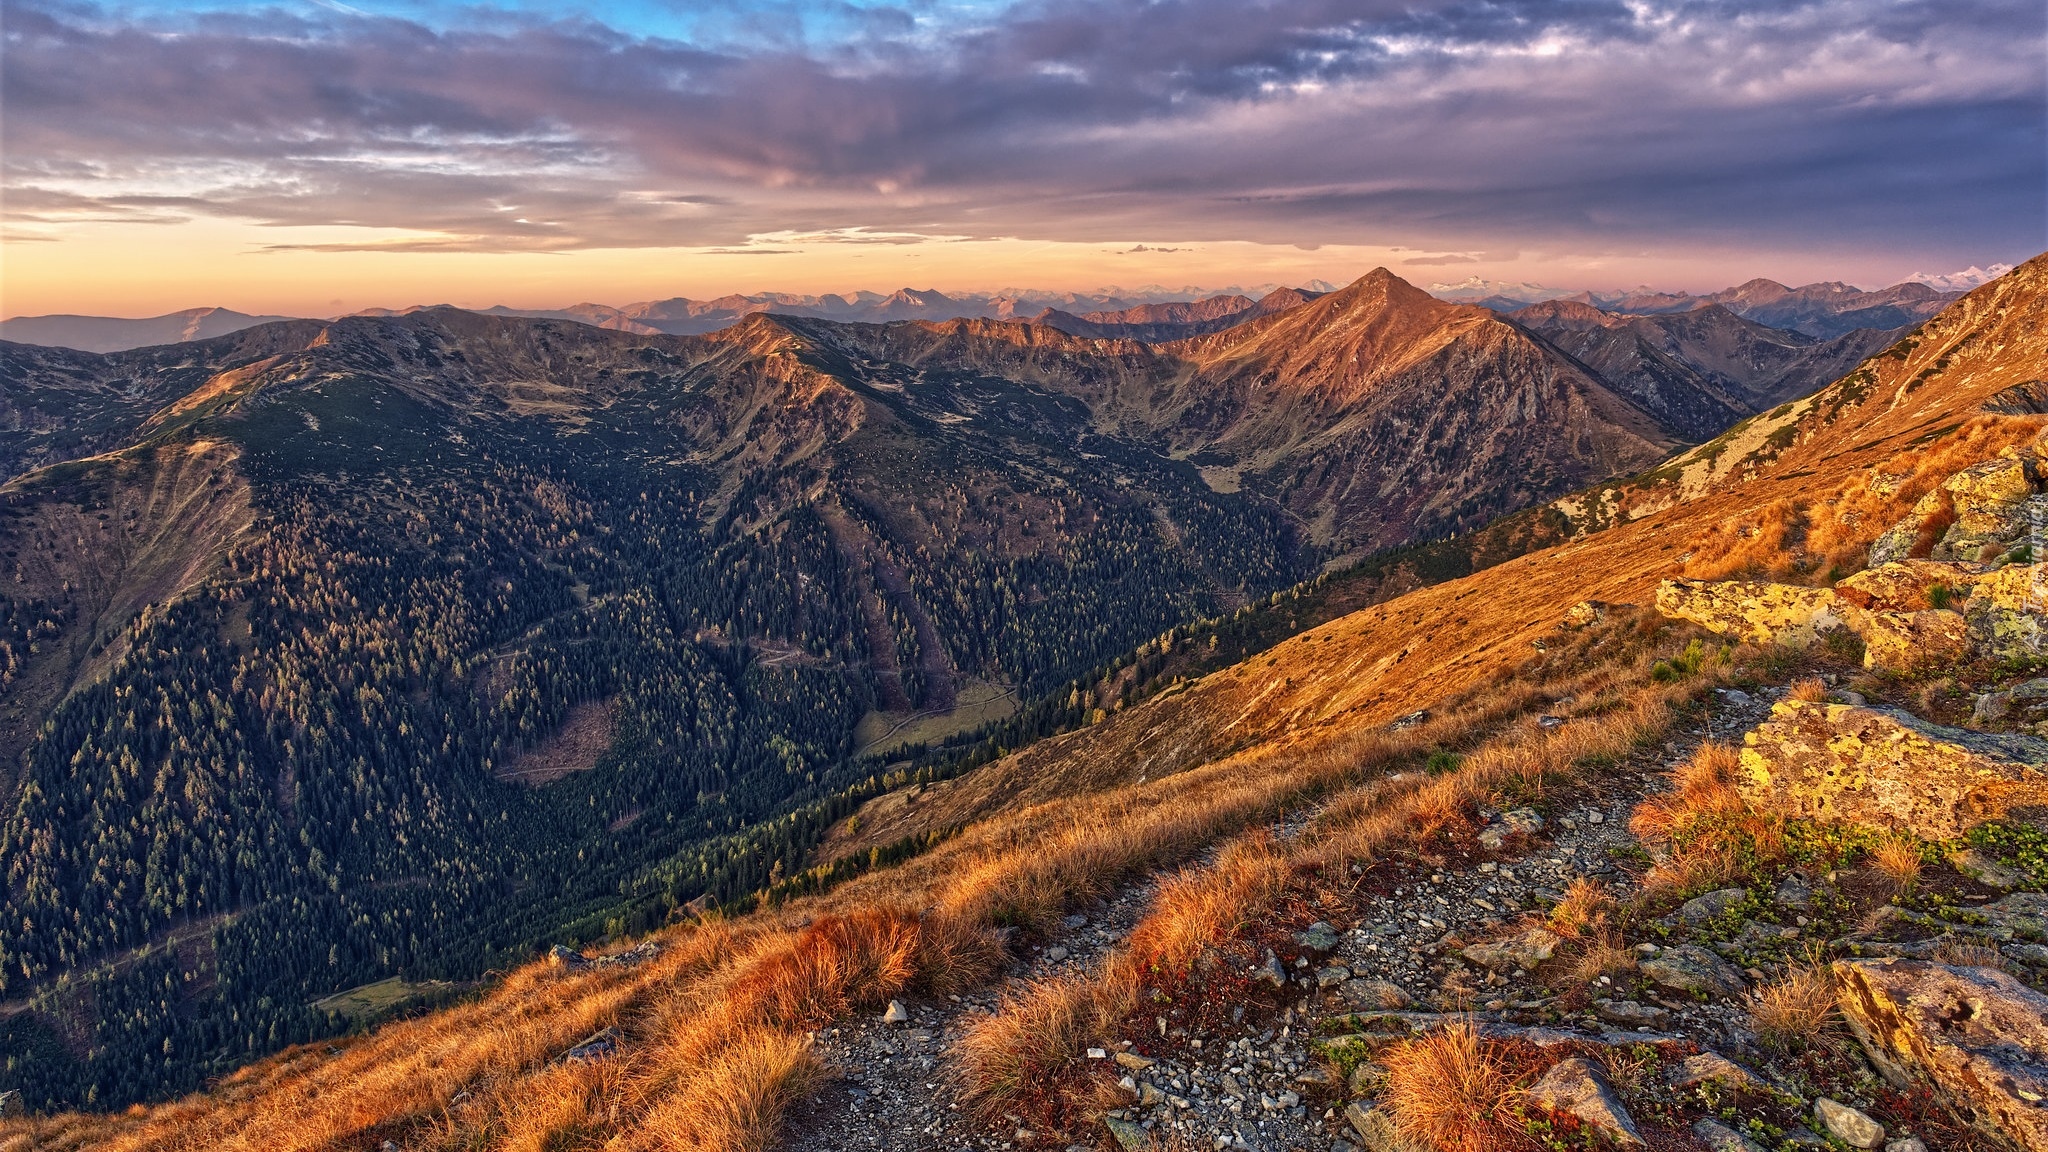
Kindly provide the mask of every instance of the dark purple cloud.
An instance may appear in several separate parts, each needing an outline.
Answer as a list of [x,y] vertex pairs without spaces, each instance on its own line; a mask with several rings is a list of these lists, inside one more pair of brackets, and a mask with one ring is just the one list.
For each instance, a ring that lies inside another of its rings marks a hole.
[[1240,239],[1299,244],[1366,242],[1462,251],[1520,245],[1633,251],[1651,243],[1855,250],[1881,244],[1922,260],[2020,258],[2044,247],[2044,12],[2037,0],[1792,0],[1786,3],[1694,0],[1264,0],[1057,0],[1020,4],[971,24],[938,25],[892,9],[859,13],[859,33],[822,45],[764,35],[692,43],[636,36],[594,20],[545,21],[489,12],[444,28],[393,18],[273,11],[121,20],[90,7],[6,0],[4,102],[6,208],[22,228],[68,218],[177,219],[209,214],[273,225],[348,224],[421,230],[411,247],[498,250],[661,245],[732,246],[759,235],[914,233],[1095,241]]

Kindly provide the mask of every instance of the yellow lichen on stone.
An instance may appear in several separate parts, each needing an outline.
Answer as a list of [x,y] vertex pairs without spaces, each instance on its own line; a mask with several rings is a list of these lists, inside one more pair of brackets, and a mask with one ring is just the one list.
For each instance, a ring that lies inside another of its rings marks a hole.
[[1756,643],[1773,643],[1804,649],[1826,633],[1846,626],[1845,604],[1829,589],[1749,581],[1714,582],[1674,579],[1664,580],[1657,591],[1657,607],[1665,616],[1691,621],[1717,633]]

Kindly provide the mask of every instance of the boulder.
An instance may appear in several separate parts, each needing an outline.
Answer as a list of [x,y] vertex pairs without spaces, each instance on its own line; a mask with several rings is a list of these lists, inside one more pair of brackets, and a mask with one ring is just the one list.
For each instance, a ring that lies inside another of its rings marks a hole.
[[1742,906],[1749,896],[1748,892],[1741,888],[1730,888],[1710,892],[1686,901],[1675,913],[1678,920],[1688,925],[1698,925],[1710,922]]
[[1873,1150],[1883,1146],[1886,1132],[1882,1125],[1860,1110],[1825,1097],[1815,1100],[1814,1117],[1828,1133],[1853,1148]]
[[1638,969],[1661,988],[1702,997],[1717,993],[1732,994],[1741,992],[1745,986],[1741,972],[1716,954],[1696,945],[1686,944],[1663,949],[1656,954],[1639,961]]
[[1971,658],[1974,642],[1971,629],[1962,612],[1940,609],[1914,611],[1856,611],[1849,624],[1865,644],[1864,668],[1911,673],[1952,666]]
[[1766,1152],[1763,1146],[1715,1120],[1703,1118],[1693,1125],[1691,1131],[1712,1152]]
[[1412,997],[1398,985],[1385,980],[1351,979],[1342,983],[1339,988],[1340,995],[1356,1009],[1404,1009],[1412,1006],[1414,1002]]
[[1687,1058],[1667,1071],[1666,1080],[1671,1087],[1678,1089],[1692,1088],[1707,1083],[1717,1084],[1722,1088],[1770,1095],[1771,1089],[1754,1073],[1724,1056],[1711,1051],[1702,1051]]
[[1982,607],[2037,614],[2048,611],[2048,562],[2041,563],[2005,565],[1978,577],[1973,588],[1970,608]]
[[1335,950],[1339,942],[1338,934],[1328,922],[1318,921],[1294,936],[1294,940],[1297,945],[1308,952],[1316,954],[1324,954]]
[[1532,836],[1543,829],[1546,823],[1540,814],[1531,809],[1521,808],[1504,812],[1498,820],[1482,829],[1477,838],[1480,846],[1490,851],[1501,851],[1511,838],[1518,836]]
[[1526,1093],[1530,1101],[1552,1112],[1569,1114],[1622,1146],[1642,1146],[1646,1143],[1613,1091],[1599,1065],[1585,1057],[1572,1057],[1552,1066]]
[[1113,1117],[1105,1116],[1102,1122],[1119,1147],[1131,1152],[1149,1152],[1157,1147],[1150,1134],[1137,1123]]
[[2039,485],[2038,464],[2033,454],[2010,449],[1997,457],[1953,474],[1942,485],[1956,521],[1948,536],[1956,540],[1979,539],[2012,540],[2026,525],[2026,504]]
[[2030,881],[2031,876],[2026,872],[2006,864],[1981,849],[1972,847],[1956,852],[1951,857],[1951,862],[1958,872],[1990,887],[2008,891],[2021,887]]
[[1906,516],[1886,530],[1871,547],[1868,561],[1873,567],[1905,560],[1917,554],[1924,556],[1928,553],[1922,547],[1923,538],[1930,547],[1935,541],[1934,534],[1953,519],[1949,494],[1945,490],[1937,489],[1920,498]]
[[1400,1135],[1391,1117],[1383,1110],[1368,1107],[1361,1102],[1354,1101],[1346,1105],[1344,1116],[1353,1130],[1357,1133],[1364,1148],[1369,1152],[1422,1152],[1417,1146],[1410,1143]]
[[1981,574],[1981,566],[1968,566],[1955,563],[1908,559],[1884,563],[1873,562],[1872,567],[1844,578],[1833,586],[1836,594],[1844,601],[1858,608],[1870,611],[1909,613],[1947,606],[1936,604],[1935,587],[1947,588],[1952,595],[1951,604],[1959,603],[1969,595],[1971,587]]
[[1694,622],[1716,633],[1756,643],[1805,648],[1826,633],[1846,627],[1849,606],[1830,589],[1749,581],[1713,582],[1669,578],[1659,585],[1655,606],[1664,616]]
[[545,957],[547,964],[552,967],[568,970],[577,970],[588,966],[589,962],[581,953],[560,944],[551,946]]
[[1834,963],[1844,1016],[1881,1074],[1899,1089],[1920,1081],[1931,1082],[1954,1108],[1982,1129],[2031,1152],[2048,1152],[2048,997],[1997,969],[1899,959],[1841,960]]
[[1460,952],[1464,958],[1491,970],[1500,971],[1517,969],[1530,970],[1551,957],[1561,942],[1561,937],[1545,928],[1530,927],[1512,936],[1467,946]]
[[1598,1018],[1609,1023],[1628,1028],[1643,1029],[1661,1028],[1669,1022],[1670,1012],[1660,1007],[1645,1005],[1633,1000],[1616,1000],[1608,998],[1593,1000],[1592,1009]]
[[2004,566],[1980,578],[1965,609],[1971,641],[1978,654],[1997,661],[2029,660],[2048,654],[2048,563]]
[[1562,622],[1563,626],[1574,629],[1583,628],[1604,619],[1607,613],[1607,605],[1603,602],[1592,600],[1583,600],[1576,603],[1565,612]]
[[1950,841],[1983,822],[1998,820],[2040,821],[2048,812],[2048,740],[2028,736],[1987,734],[1937,726],[1893,710],[1787,700],[1774,705],[1769,719],[1746,735],[1736,786],[1753,804],[1794,817],[1903,829],[1930,841]]

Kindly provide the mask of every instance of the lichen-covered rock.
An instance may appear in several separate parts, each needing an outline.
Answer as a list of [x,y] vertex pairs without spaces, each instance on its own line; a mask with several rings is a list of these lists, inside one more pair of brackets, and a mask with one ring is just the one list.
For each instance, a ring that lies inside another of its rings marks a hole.
[[2032,1152],[2048,1152],[2048,998],[1998,969],[1952,966],[1917,960],[1881,959],[1835,962],[1844,1016],[1882,1074],[1900,1088],[1919,1080],[1933,1083],[1956,1109],[1982,1128]]
[[1814,1102],[1814,1116],[1826,1131],[1852,1148],[1875,1150],[1882,1147],[1886,1133],[1883,1125],[1856,1108],[1822,1096]]
[[1938,726],[1892,710],[1785,700],[1774,705],[1770,718],[1747,734],[1736,785],[1754,804],[1794,817],[1898,828],[1929,840],[1948,841],[1989,820],[2013,820],[2041,824],[2048,816],[2048,741],[2029,736],[1984,734]]
[[1937,489],[1920,498],[1905,517],[1885,531],[1871,547],[1869,561],[1872,566],[1906,560],[1915,554],[1926,555],[1921,549],[1923,541],[1930,547],[1938,537],[1934,535],[1939,526],[1952,517],[1949,495],[1945,490]]
[[1810,645],[1824,634],[1847,626],[1845,603],[1830,589],[1750,581],[1701,581],[1672,578],[1661,583],[1656,598],[1657,609],[1667,617],[1691,621],[1717,633],[1757,643],[1772,643],[1800,649]]
[[1744,990],[1745,983],[1740,971],[1716,954],[1696,945],[1686,944],[1667,948],[1639,962],[1639,970],[1655,984],[1669,990],[1702,997],[1714,994],[1733,994]]
[[[1936,599],[1946,599],[1952,604],[1961,602],[1981,574],[1981,566],[1970,566],[1954,563],[1907,559],[1882,563],[1873,562],[1872,567],[1844,578],[1833,586],[1836,594],[1847,603],[1866,610],[1890,612],[1915,612],[1949,605],[1936,603]],[[1946,597],[1935,589],[1947,589]]]
[[1956,611],[1931,609],[1918,611],[1856,611],[1849,625],[1865,643],[1864,667],[1907,673],[1949,666],[1970,658],[1973,646],[1971,631],[1963,615]]
[[1972,609],[1979,606],[2039,614],[2048,611],[2048,563],[2005,565],[1979,576],[1972,586]]
[[1702,1051],[1687,1058],[1667,1071],[1666,1083],[1676,1089],[1692,1088],[1704,1083],[1712,1083],[1726,1089],[1769,1095],[1771,1089],[1754,1073],[1724,1056],[1711,1051]]
[[1711,1118],[1703,1118],[1692,1125],[1692,1133],[1712,1152],[1766,1152],[1762,1145]]
[[1642,1146],[1645,1142],[1633,1121],[1609,1085],[1598,1064],[1584,1057],[1573,1057],[1552,1066],[1526,1093],[1530,1101],[1552,1112],[1570,1114],[1619,1145]]
[[1973,910],[1979,923],[1972,925],[1975,931],[2000,941],[2048,942],[2048,894],[2036,892],[2015,892]]
[[1951,862],[1958,872],[1990,887],[2008,891],[2026,884],[2030,879],[2029,874],[2002,862],[1983,850],[1974,847],[1955,852],[1951,857]]
[[1460,953],[1464,958],[1491,970],[1532,969],[1552,956],[1562,940],[1558,935],[1542,927],[1532,927],[1504,939],[1482,942],[1465,947]]
[[2048,563],[2004,566],[1979,578],[1965,607],[1973,647],[1981,655],[2000,661],[2025,660],[2048,655]]
[[2038,464],[2033,454],[2009,450],[1996,458],[1962,470],[1942,482],[1955,517],[1954,536],[2009,539],[2022,527],[2026,503],[2039,487]]
[[1607,606],[1604,602],[1592,600],[1583,600],[1576,603],[1565,612],[1561,623],[1564,628],[1580,629],[1604,619],[1607,614]]

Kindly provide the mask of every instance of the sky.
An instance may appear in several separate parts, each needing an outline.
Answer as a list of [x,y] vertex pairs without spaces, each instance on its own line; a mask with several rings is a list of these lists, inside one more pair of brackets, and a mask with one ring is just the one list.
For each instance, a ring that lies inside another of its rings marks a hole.
[[2048,14],[2040,0],[639,0],[624,3],[524,0],[161,0],[146,4],[0,0],[0,314],[150,314],[203,304],[305,316],[420,303],[546,307],[771,290],[807,292],[1346,282],[1380,265],[1422,285],[1479,279],[1597,289],[1713,290],[1754,277],[1880,285],[2024,260],[2048,247]]

